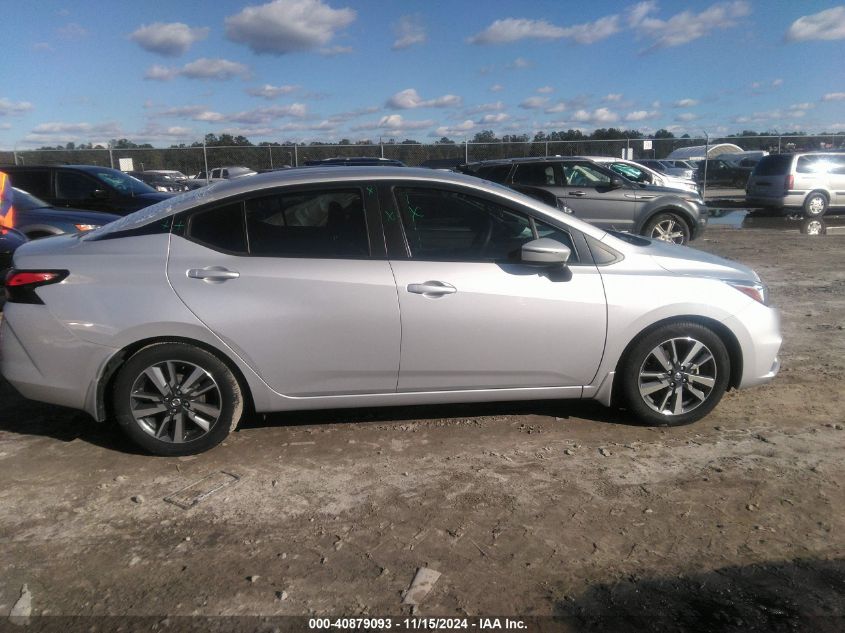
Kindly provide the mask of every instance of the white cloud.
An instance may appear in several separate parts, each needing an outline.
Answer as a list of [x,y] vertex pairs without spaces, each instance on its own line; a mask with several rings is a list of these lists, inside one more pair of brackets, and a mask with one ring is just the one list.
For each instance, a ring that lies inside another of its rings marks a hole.
[[245,44],[256,54],[266,54],[281,55],[294,52],[314,50],[328,45],[335,36],[336,32],[346,27],[356,19],[356,13],[352,8],[334,9],[319,0],[274,0],[266,4],[246,7],[240,13],[225,18],[226,34],[230,40]]
[[399,114],[384,115],[378,122],[361,124],[352,128],[353,131],[382,129],[384,130],[397,133],[402,131],[422,129],[433,126],[435,121],[429,120],[407,121]]
[[417,15],[407,15],[401,17],[397,23],[393,27],[395,38],[396,38],[392,46],[392,50],[400,50],[408,48],[414,45],[424,43],[427,39],[427,34],[421,16]]
[[333,123],[341,123],[369,114],[377,113],[381,108],[374,106],[370,106],[350,111],[338,113],[329,117],[329,121]]
[[106,122],[95,124],[84,122],[73,123],[69,122],[46,122],[38,125],[25,137],[24,141],[31,142],[53,144],[72,142],[84,142],[105,143],[108,139],[126,136],[121,127],[116,122]]
[[674,102],[672,105],[676,108],[685,108],[697,106],[700,102],[698,100],[689,98],[685,98]]
[[284,95],[290,94],[300,89],[300,86],[294,85],[290,85],[274,86],[270,84],[265,84],[258,88],[251,88],[246,90],[247,94],[254,96],[263,98],[268,100],[272,100]]
[[437,128],[428,135],[432,137],[453,136],[460,136],[465,135],[475,129],[476,129],[476,124],[470,120],[463,121],[465,122],[450,126],[441,126]]
[[599,125],[613,123],[619,121],[619,115],[608,108],[599,108],[591,112],[587,110],[583,109],[576,111],[572,116],[572,121],[586,123],[590,123],[594,125]]
[[544,20],[534,20],[522,18],[507,18],[497,20],[481,32],[468,38],[468,42],[474,44],[504,44],[529,39],[549,40],[568,39],[581,44],[591,44],[611,36],[620,30],[620,19],[618,15],[611,15],[597,20],[593,22],[567,27],[556,26]]
[[554,92],[554,88],[550,86],[544,86],[537,89],[536,92],[542,94],[549,94],[553,92]]
[[55,50],[52,45],[46,42],[37,42],[32,45],[32,50],[36,52],[52,52]]
[[520,108],[527,109],[537,109],[544,108],[548,104],[549,100],[547,97],[529,97],[521,102],[519,105]]
[[488,89],[492,92],[500,92],[504,90],[504,86],[500,84],[494,84]]
[[249,68],[242,64],[223,59],[200,58],[179,68],[173,68],[156,65],[149,68],[144,75],[145,80],[166,81],[171,80],[178,76],[194,79],[226,80],[236,77],[247,78],[250,74]]
[[795,42],[815,40],[834,40],[845,39],[845,6],[837,6],[814,14],[798,18],[789,28],[786,34],[786,41]]
[[426,100],[422,99],[415,89],[409,88],[393,95],[386,103],[386,107],[394,109],[411,109],[427,107],[458,107],[462,105],[462,98],[458,96],[449,94],[432,99]]
[[34,107],[30,102],[24,101],[20,101],[16,102],[4,97],[0,98],[0,116],[19,115],[31,111]]
[[660,111],[655,111],[637,110],[629,113],[625,115],[624,120],[627,122],[634,122],[647,120],[656,118],[660,116]]
[[496,102],[480,104],[467,109],[466,114],[470,115],[488,112],[497,112],[505,109],[505,104],[501,101],[496,101]]
[[804,111],[816,108],[815,107],[815,104],[810,102],[802,102],[804,103],[793,104],[789,106],[789,110],[802,110]]
[[196,42],[206,38],[210,30],[206,27],[191,27],[181,22],[169,23],[156,22],[152,24],[142,26],[128,36],[143,48],[148,51],[166,56],[174,57],[184,54]]
[[779,78],[774,80],[771,82],[772,87],[779,87],[783,85],[783,79]]
[[518,57],[504,67],[508,69],[522,69],[529,68],[533,65],[531,61],[522,57]]
[[290,105],[278,106],[272,106],[245,111],[226,116],[224,120],[238,123],[249,124],[267,124],[278,118],[289,117],[301,118],[307,116],[307,106],[300,103],[295,103]]
[[89,31],[79,24],[74,22],[71,22],[57,29],[58,35],[62,38],[68,40],[78,40],[87,37]]
[[845,100],[845,92],[835,92],[833,93],[827,93],[822,97],[822,101],[840,101]]
[[325,47],[318,50],[319,54],[323,56],[330,57],[352,53],[355,50],[351,47],[347,46],[334,46],[330,47]]
[[642,37],[653,40],[649,50],[678,46],[685,44],[703,37],[716,30],[728,29],[737,25],[739,19],[748,15],[751,11],[750,4],[745,0],[734,0],[730,2],[718,3],[698,13],[687,10],[677,14],[666,20],[644,16],[636,25],[636,31]]
[[621,93],[609,93],[611,94],[607,94],[604,98],[604,101],[611,102],[620,102],[623,96]]
[[688,122],[699,119],[699,115],[689,112],[679,113],[675,118],[675,120],[681,122]]
[[488,114],[484,116],[479,120],[479,124],[484,125],[494,123],[501,123],[509,119],[509,115],[503,112],[492,114]]

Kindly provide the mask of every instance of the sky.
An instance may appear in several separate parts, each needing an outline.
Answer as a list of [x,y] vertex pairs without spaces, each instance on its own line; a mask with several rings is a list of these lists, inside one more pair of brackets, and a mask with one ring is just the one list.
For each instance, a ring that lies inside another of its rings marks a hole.
[[201,140],[207,133],[241,135],[254,142],[414,139],[426,143],[446,137],[459,142],[487,129],[499,136],[578,129],[588,133],[597,128],[636,129],[648,135],[661,128],[680,134],[720,136],[747,131],[845,132],[845,4],[811,0],[647,1],[361,0],[320,0],[128,2],[94,0],[16,2],[4,9],[5,78],[0,89],[0,149],[11,150],[72,143],[102,143],[123,138],[160,147]]

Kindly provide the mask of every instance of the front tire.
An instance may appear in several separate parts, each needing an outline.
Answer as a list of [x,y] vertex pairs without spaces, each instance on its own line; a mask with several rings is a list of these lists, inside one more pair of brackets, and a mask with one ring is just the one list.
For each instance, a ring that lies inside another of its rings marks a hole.
[[640,336],[626,353],[620,368],[622,381],[621,392],[626,405],[640,420],[650,425],[665,426],[677,426],[692,423],[706,416],[719,402],[727,387],[730,374],[730,360],[726,347],[717,334],[701,324],[690,322],[679,322],[661,326]]
[[132,356],[118,372],[112,393],[112,403],[118,423],[125,433],[136,443],[153,454],[166,456],[189,455],[203,452],[221,443],[237,425],[243,412],[243,399],[239,383],[227,365],[214,355],[202,349],[183,343],[158,343],[142,349]]
[[686,222],[679,216],[673,213],[659,213],[648,221],[643,231],[643,235],[655,239],[682,245],[686,245],[690,239],[690,229]]
[[819,217],[825,214],[828,206],[828,199],[824,194],[817,192],[812,192],[806,197],[803,207],[805,216],[810,217]]

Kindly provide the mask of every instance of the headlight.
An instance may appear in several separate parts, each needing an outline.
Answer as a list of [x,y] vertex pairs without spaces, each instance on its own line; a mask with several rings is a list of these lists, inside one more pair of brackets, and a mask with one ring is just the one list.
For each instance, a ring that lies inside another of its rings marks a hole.
[[766,286],[759,282],[750,281],[722,280],[726,283],[744,294],[764,305],[768,305],[768,290]]
[[159,185],[155,187],[156,190],[160,192],[168,192],[168,187]]
[[76,224],[74,225],[78,231],[88,231],[100,228],[101,225],[87,224]]

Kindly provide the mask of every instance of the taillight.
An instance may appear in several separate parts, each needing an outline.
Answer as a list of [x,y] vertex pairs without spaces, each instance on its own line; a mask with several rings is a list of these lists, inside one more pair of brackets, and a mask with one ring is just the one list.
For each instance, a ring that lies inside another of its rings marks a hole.
[[787,174],[784,179],[784,187],[785,191],[791,191],[794,187],[794,174]]
[[70,271],[62,270],[44,270],[40,271],[11,269],[5,277],[5,286],[8,302],[15,303],[44,304],[41,298],[35,293],[35,289],[42,286],[58,283],[64,280],[68,275]]

